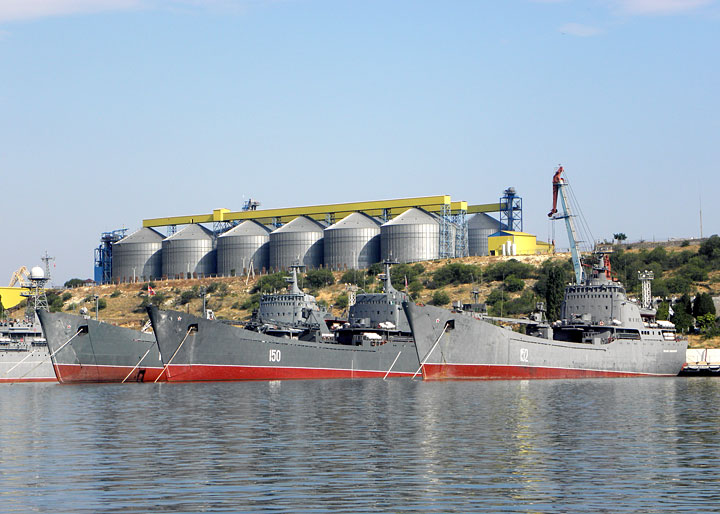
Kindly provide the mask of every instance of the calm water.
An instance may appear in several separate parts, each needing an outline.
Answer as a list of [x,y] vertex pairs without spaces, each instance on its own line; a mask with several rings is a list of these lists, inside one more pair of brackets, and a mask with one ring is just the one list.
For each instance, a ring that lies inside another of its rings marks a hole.
[[406,380],[309,381],[205,384],[148,384],[63,386],[55,384],[4,385],[0,390],[0,512],[468,512],[691,512],[720,510],[720,379],[698,378],[424,383]]

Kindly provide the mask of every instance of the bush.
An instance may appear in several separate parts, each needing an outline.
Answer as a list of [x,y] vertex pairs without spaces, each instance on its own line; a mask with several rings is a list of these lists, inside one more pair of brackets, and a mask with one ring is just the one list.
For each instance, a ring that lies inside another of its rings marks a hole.
[[308,287],[314,288],[318,288],[334,284],[335,280],[332,271],[326,268],[321,269],[311,270],[305,274],[305,280],[307,283]]
[[367,282],[367,275],[364,271],[352,269],[345,272],[340,279],[340,283],[347,284],[362,285]]
[[384,272],[384,267],[382,263],[374,263],[368,268],[367,273],[368,275],[372,276],[376,276]]
[[97,306],[98,310],[102,310],[106,308],[107,306],[107,300],[104,298],[100,298],[97,302]]
[[536,298],[531,290],[527,290],[519,297],[500,303],[496,303],[493,309],[496,315],[502,316],[524,314],[530,314],[535,309],[536,303]]
[[64,283],[64,287],[67,288],[73,288],[82,286],[86,283],[81,279],[77,278],[72,278]]
[[111,293],[110,297],[113,298],[119,297],[121,295],[121,291],[119,290],[115,290]]
[[681,276],[675,276],[667,279],[666,282],[666,286],[669,293],[682,294],[686,294],[690,292],[691,287],[692,283],[688,278]]
[[667,269],[669,258],[667,251],[662,246],[658,246],[651,251],[645,258],[645,262],[648,264],[652,262],[658,263],[663,269]]
[[707,258],[708,260],[712,260],[720,257],[720,237],[717,235],[712,235],[705,241],[699,246],[698,254],[703,256]]
[[194,291],[190,290],[186,290],[181,293],[176,303],[179,305],[184,305],[188,303],[193,299],[198,297],[198,294]]
[[486,304],[491,306],[506,299],[506,296],[502,290],[498,289],[494,289],[487,297],[485,301]]
[[73,311],[77,308],[77,304],[73,303],[71,303],[66,307],[66,311]]
[[64,292],[61,298],[63,303],[72,298],[72,294],[68,292]]
[[334,306],[338,308],[339,309],[344,310],[348,305],[349,301],[348,296],[346,293],[341,293],[335,300]]
[[206,292],[213,295],[221,298],[225,297],[228,293],[229,289],[227,284],[222,282],[211,282],[207,287]]
[[144,313],[148,305],[154,305],[159,307],[163,305],[167,300],[167,295],[161,293],[157,293],[151,297],[144,296],[140,304],[133,309],[133,312],[138,313]]
[[409,291],[412,296],[415,297],[421,292],[424,288],[423,284],[419,281],[413,281],[409,286]]
[[408,286],[414,282],[418,281],[419,272],[417,267],[406,264],[399,264],[391,267],[391,279],[393,287],[400,290],[404,290],[405,286],[405,280],[407,280]]
[[462,284],[475,282],[480,280],[482,276],[482,270],[479,266],[459,263],[450,263],[436,270],[433,275],[433,282],[436,287],[442,287],[449,284]]
[[484,276],[491,281],[503,281],[508,275],[514,275],[522,279],[532,278],[535,274],[535,269],[532,265],[522,263],[514,259],[510,259],[510,260],[492,265],[487,267],[484,272]]
[[438,290],[433,294],[432,301],[433,305],[440,306],[448,304],[450,302],[450,298],[448,294],[442,290]]
[[259,304],[260,298],[261,293],[255,293],[251,295],[240,304],[239,305],[240,308],[246,310],[254,310],[259,308]]
[[690,261],[677,272],[681,275],[692,281],[706,281],[708,278],[708,272],[704,268],[700,266],[697,263]]
[[517,292],[523,290],[525,286],[525,284],[523,280],[513,275],[509,275],[504,281],[503,284],[506,290],[510,292]]
[[260,277],[260,278],[250,291],[253,293],[260,291],[261,292],[265,292],[280,291],[286,289],[287,285],[287,281],[285,280],[288,276],[288,274],[284,272],[279,272]]

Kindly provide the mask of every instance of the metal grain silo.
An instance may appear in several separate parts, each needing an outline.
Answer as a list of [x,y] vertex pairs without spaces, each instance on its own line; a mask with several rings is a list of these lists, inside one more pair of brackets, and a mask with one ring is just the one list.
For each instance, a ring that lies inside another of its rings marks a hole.
[[468,224],[468,239],[469,255],[474,256],[485,256],[489,255],[488,250],[488,237],[500,230],[504,230],[505,226],[500,222],[494,218],[484,213],[479,213],[469,219]]
[[392,220],[382,225],[381,230],[381,255],[383,260],[392,259],[404,263],[439,259],[439,247],[440,225],[437,219],[428,212],[418,208],[411,208]]
[[291,265],[298,262],[310,269],[319,267],[324,263],[323,234],[324,225],[305,216],[301,216],[270,233],[270,259],[270,268],[277,270],[286,269]]
[[162,244],[163,248],[162,254],[163,270],[163,275],[172,278],[185,278],[193,276],[206,276],[215,274],[216,270],[215,253],[215,240],[211,231],[197,224],[187,226],[175,234],[163,240]]
[[346,269],[364,269],[375,263],[380,261],[381,246],[380,241],[380,222],[365,214],[356,212],[349,215],[340,221],[324,229],[324,257],[325,267],[335,270]]
[[151,228],[145,227],[112,244],[112,282],[128,282],[138,280],[146,280],[162,278],[162,243],[164,236]]
[[253,220],[246,220],[221,235],[217,239],[217,273],[222,276],[231,276],[240,275],[252,265],[253,269],[258,272],[269,267],[269,235],[272,230]]

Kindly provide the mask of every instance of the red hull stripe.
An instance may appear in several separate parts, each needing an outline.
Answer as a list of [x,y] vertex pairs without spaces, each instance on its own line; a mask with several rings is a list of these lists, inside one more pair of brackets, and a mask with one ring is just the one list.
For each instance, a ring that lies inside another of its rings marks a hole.
[[[173,382],[194,381],[221,381],[244,380],[279,380],[302,379],[331,379],[354,378],[383,378],[387,372],[374,370],[331,369],[327,368],[304,368],[261,366],[198,365],[171,365],[163,378],[167,377],[167,381]],[[403,377],[412,376],[413,373],[403,372],[391,372],[387,377]]]
[[[121,382],[126,378],[133,368],[132,366],[105,366],[83,365],[56,364],[54,367],[59,382],[64,383],[74,383]],[[148,367],[138,367],[127,380],[127,382],[135,382],[139,381],[152,382],[160,375],[162,368]]]
[[30,382],[57,382],[57,378],[53,376],[54,377],[44,377],[24,378],[20,379],[6,378],[0,378],[0,383],[7,383]]
[[463,379],[550,379],[573,378],[609,378],[663,376],[676,376],[668,374],[654,374],[635,372],[621,372],[602,370],[522,366],[475,364],[424,364],[423,369],[423,378],[428,380]]

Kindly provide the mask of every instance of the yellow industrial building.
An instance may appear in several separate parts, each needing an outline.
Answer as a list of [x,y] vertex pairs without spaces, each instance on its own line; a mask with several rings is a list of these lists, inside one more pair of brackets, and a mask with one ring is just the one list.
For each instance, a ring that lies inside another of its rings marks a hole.
[[554,244],[538,241],[535,235],[523,232],[502,230],[488,236],[488,249],[489,255],[526,255],[549,254],[554,253]]

